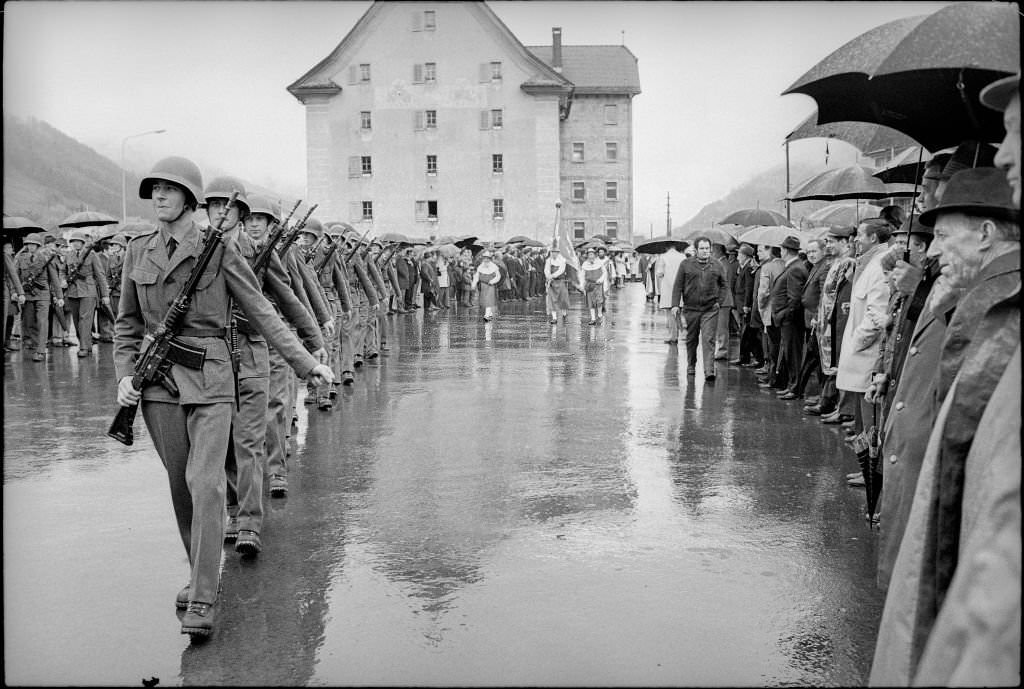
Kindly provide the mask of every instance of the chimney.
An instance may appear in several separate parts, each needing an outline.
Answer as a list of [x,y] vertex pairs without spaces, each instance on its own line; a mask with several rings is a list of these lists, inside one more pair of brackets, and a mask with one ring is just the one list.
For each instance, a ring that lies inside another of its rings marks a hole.
[[556,72],[561,73],[562,71],[562,54],[561,31],[561,27],[552,27],[552,67]]

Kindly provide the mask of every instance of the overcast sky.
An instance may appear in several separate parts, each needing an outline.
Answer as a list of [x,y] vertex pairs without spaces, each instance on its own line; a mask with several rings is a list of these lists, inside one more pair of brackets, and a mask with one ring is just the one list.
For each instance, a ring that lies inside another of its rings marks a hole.
[[[227,171],[288,194],[301,194],[305,187],[305,109],[284,88],[329,54],[369,6],[367,2],[57,2],[21,1],[4,4],[4,112],[37,117],[117,161],[123,137],[163,127],[168,132],[128,141],[128,166],[143,171],[159,157],[176,154],[193,158],[204,170]],[[671,192],[673,224],[677,226],[751,176],[784,161],[783,137],[815,109],[811,98],[778,95],[819,60],[863,31],[897,18],[930,13],[947,3],[904,2],[751,3],[739,2],[493,2],[489,5],[525,45],[550,44],[552,26],[561,26],[565,45],[624,44],[638,57],[642,94],[635,98],[635,173],[637,233],[665,226],[665,192]],[[824,164],[824,141],[812,140],[791,144],[791,158]],[[855,163],[854,149],[832,143],[830,166]]]

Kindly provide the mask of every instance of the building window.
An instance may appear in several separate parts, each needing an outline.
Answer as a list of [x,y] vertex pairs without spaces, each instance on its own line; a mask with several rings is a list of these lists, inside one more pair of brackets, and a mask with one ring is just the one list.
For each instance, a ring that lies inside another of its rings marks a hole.
[[605,233],[608,238],[613,239],[617,238],[618,226],[618,222],[609,220],[605,222]]
[[436,63],[428,62],[423,65],[424,70],[423,75],[424,81],[428,83],[432,83],[436,81]]
[[426,173],[429,175],[437,175],[437,155],[429,155],[429,153],[426,157]]
[[438,203],[436,200],[420,200],[415,202],[415,221],[437,221]]
[[497,174],[503,174],[503,154],[492,154],[492,173]]
[[437,126],[437,114],[436,110],[426,110],[425,113],[425,124],[426,128],[431,129],[435,129]]
[[370,130],[372,127],[372,119],[370,111],[360,111],[360,124],[362,130]]
[[491,61],[490,64],[490,76],[491,80],[502,80],[502,63],[499,61]]
[[370,82],[371,78],[370,73],[370,64],[364,63],[359,65],[359,81],[365,83]]
[[572,145],[571,161],[575,163],[580,163],[584,162],[584,143],[580,142],[574,142]]
[[371,156],[361,156],[361,166],[360,170],[362,176],[368,176],[372,175],[372,160]]
[[494,219],[503,219],[504,213],[504,206],[502,198],[496,198],[492,200],[492,215]]
[[606,142],[606,161],[613,162],[618,160],[618,149],[617,142]]
[[427,221],[437,221],[438,217],[438,202],[435,200],[427,200]]
[[425,10],[423,14],[423,22],[424,30],[433,31],[436,29],[436,11],[432,10]]
[[362,220],[367,221],[373,221],[373,201],[361,201],[362,211]]
[[573,181],[571,184],[571,197],[574,202],[582,202],[586,200],[585,193],[585,183],[582,181]]
[[605,201],[618,201],[618,183],[613,181],[611,182],[605,182]]
[[611,125],[618,124],[618,108],[616,104],[604,105],[604,123]]
[[573,236],[574,240],[581,240],[586,238],[586,230],[585,221],[577,220],[573,222]]
[[491,120],[492,128],[497,129],[502,128],[503,124],[503,109],[491,109]]

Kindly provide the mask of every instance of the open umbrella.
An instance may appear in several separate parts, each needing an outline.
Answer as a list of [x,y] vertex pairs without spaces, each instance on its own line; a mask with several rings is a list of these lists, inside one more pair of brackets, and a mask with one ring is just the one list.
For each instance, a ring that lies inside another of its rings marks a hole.
[[153,225],[144,221],[140,222],[126,223],[120,226],[119,232],[125,234],[125,236],[129,238],[150,232],[157,228]]
[[699,237],[706,237],[714,244],[719,244],[725,246],[738,245],[735,237],[724,230],[716,227],[710,228],[694,228],[680,234],[679,238],[691,243]]
[[523,235],[516,235],[506,240],[506,244],[511,244],[524,243],[530,241],[531,238],[527,237]]
[[589,239],[596,240],[602,242],[606,244],[615,240],[603,234],[595,234]]
[[465,235],[460,237],[456,241],[452,242],[458,247],[462,248],[466,248],[476,243],[478,237],[471,235]]
[[827,226],[844,227],[858,224],[862,220],[879,216],[880,208],[871,204],[847,203],[830,204],[810,213],[804,217],[804,221],[812,226]]
[[981,106],[978,95],[983,86],[1020,70],[1019,20],[1014,3],[966,3],[955,3],[928,15],[898,19],[870,30],[848,42],[818,63],[782,93],[801,93],[814,98],[818,107],[818,124],[843,121],[858,121],[886,125],[906,134],[931,151],[946,148],[968,138],[995,142],[1003,137],[1001,114]]
[[790,224],[785,216],[777,212],[766,209],[744,209],[732,212],[719,222],[720,225],[733,224],[747,227],[756,226],[784,226]]
[[918,144],[905,134],[893,128],[873,123],[850,121],[841,121],[818,124],[818,114],[816,110],[785,138],[786,142],[814,138],[833,138],[850,144],[863,153],[894,149],[904,149]]
[[58,227],[67,228],[78,228],[92,226],[100,226],[116,224],[120,221],[108,215],[94,211],[81,211],[72,214],[62,222],[58,224]]
[[796,229],[791,227],[775,226],[757,226],[752,228],[740,236],[739,241],[755,245],[762,245],[779,247],[787,236],[792,236],[798,239],[802,239],[802,234]]
[[659,236],[636,245],[635,250],[640,253],[657,254],[667,251],[670,246],[674,246],[677,250],[682,251],[690,244],[686,241],[678,238],[665,236]]
[[409,237],[401,233],[395,232],[382,233],[378,238],[380,240],[395,243],[411,243]]
[[22,237],[35,232],[43,232],[46,230],[41,225],[27,218],[19,216],[3,216],[3,237],[8,238]]
[[788,198],[792,201],[818,200],[833,201],[851,199],[880,199],[892,197],[902,197],[915,196],[917,192],[913,185],[903,184],[886,184],[873,175],[873,169],[864,166],[854,165],[841,168],[830,169],[812,176],[799,185],[790,194]]
[[447,258],[453,258],[458,256],[461,250],[452,243],[446,243],[437,247],[437,251],[443,256]]
[[874,173],[875,177],[888,184],[895,183],[920,184],[924,168],[931,156],[928,151],[919,146],[912,146],[895,157],[882,169]]

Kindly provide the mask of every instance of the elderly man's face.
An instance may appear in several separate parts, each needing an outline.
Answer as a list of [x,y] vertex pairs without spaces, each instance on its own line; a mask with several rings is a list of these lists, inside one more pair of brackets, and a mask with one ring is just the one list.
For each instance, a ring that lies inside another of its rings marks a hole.
[[813,242],[808,245],[806,252],[807,258],[812,264],[817,264],[823,258],[823,251],[817,242]]
[[947,278],[952,288],[965,288],[972,284],[982,265],[984,256],[981,247],[982,233],[972,228],[968,217],[961,213],[945,213],[940,215],[935,224],[933,240],[926,255],[938,258],[941,274]]
[[995,165],[1006,170],[1007,180],[1012,190],[1012,198],[1015,205],[1019,206],[1021,202],[1021,137],[1020,128],[1021,124],[1020,113],[1021,101],[1019,92],[1011,98],[1003,117],[1006,134],[1000,145],[994,160]]

